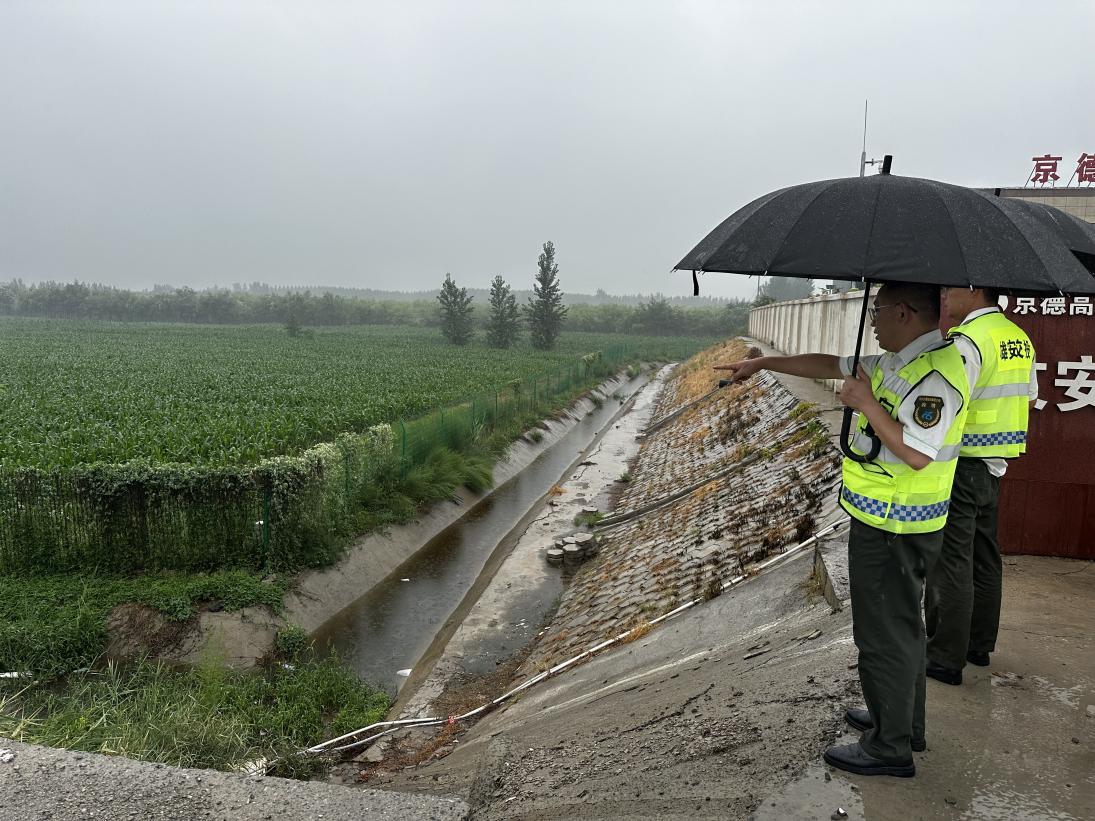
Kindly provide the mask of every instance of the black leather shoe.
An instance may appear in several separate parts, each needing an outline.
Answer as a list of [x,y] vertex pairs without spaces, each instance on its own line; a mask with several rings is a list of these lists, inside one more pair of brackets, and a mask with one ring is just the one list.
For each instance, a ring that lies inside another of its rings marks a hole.
[[990,657],[989,653],[984,653],[973,651],[968,651],[966,658],[969,663],[982,667],[986,667],[990,665]]
[[[858,708],[849,708],[845,714],[845,719],[848,725],[857,730],[864,732],[874,727],[873,720],[869,713],[866,709]],[[922,752],[926,750],[926,740],[923,738],[911,738],[910,743],[911,749],[915,752]]]
[[845,771],[863,775],[890,775],[898,777],[910,777],[915,776],[915,765],[910,761],[906,763],[889,763],[874,757],[865,752],[858,742],[849,745],[833,746],[826,750],[823,757],[826,762],[832,766]]
[[948,685],[962,685],[962,671],[944,667],[928,660],[925,671],[925,675]]

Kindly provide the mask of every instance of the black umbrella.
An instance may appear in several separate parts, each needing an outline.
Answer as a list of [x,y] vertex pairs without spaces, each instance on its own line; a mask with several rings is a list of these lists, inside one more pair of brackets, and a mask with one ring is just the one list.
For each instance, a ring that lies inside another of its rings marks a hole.
[[[871,283],[891,281],[914,282],[955,287],[979,287],[1095,295],[1095,227],[1057,209],[937,181],[889,175],[889,157],[882,174],[866,177],[835,179],[798,185],[772,192],[741,208],[719,225],[675,266],[675,270],[692,270],[698,294],[696,271],[863,281],[865,286],[853,371],[858,363]],[[840,448],[849,458],[866,462],[878,454],[879,441],[865,457],[852,452],[847,442],[851,424],[851,409],[845,409]]]

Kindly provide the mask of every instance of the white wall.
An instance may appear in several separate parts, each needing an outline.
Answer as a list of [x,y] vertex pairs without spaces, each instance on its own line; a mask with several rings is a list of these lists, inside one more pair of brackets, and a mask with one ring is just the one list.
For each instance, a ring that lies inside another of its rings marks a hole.
[[[749,315],[749,332],[752,337],[787,354],[819,352],[840,355],[850,355],[854,353],[863,297],[863,291],[852,291],[786,302],[776,303],[752,309]],[[868,316],[861,354],[875,354],[881,352],[871,332]],[[826,380],[826,384],[836,390],[840,388],[840,381]]]

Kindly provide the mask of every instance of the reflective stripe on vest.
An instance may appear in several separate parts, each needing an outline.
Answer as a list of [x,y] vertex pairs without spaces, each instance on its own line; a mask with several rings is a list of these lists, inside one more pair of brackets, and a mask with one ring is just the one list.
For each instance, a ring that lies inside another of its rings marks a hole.
[[1035,359],[1035,351],[1027,335],[1000,311],[994,311],[980,316],[949,330],[949,336],[964,335],[977,347],[981,357],[981,368],[976,384],[971,387],[971,400],[962,441],[961,456],[977,458],[1015,458],[1025,452],[1029,414],[1029,390],[1030,372]]
[[[839,502],[849,514],[869,525],[893,533],[931,532],[941,529],[945,523],[966,413],[969,391],[962,358],[952,343],[944,342],[941,346],[923,353],[885,381],[878,365],[872,375],[872,390],[876,399],[889,407],[891,417],[896,419],[902,402],[931,372],[938,372],[962,398],[962,405],[948,429],[936,458],[921,470],[914,470],[885,447],[872,462],[863,465],[845,458],[842,469],[844,482]],[[861,413],[852,442],[853,449],[861,453],[868,451],[870,440],[865,431],[868,422]]]
[[962,438],[962,452],[971,447],[986,447],[1000,445],[1025,445],[1027,435],[1026,431],[1008,431],[999,433],[983,434],[964,434]]
[[[949,500],[927,505],[904,505],[892,504],[889,508],[889,517],[900,522],[929,521],[945,515],[949,509]],[[842,498],[862,511],[875,516],[882,516],[886,514],[886,506],[878,500],[854,493],[845,487],[842,491]]]

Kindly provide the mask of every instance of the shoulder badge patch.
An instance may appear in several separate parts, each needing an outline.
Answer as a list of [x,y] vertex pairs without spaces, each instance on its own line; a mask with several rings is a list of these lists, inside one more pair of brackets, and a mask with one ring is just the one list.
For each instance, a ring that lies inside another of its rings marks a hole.
[[934,427],[940,420],[944,400],[940,397],[924,395],[916,398],[914,406],[914,418],[918,425],[924,428]]

